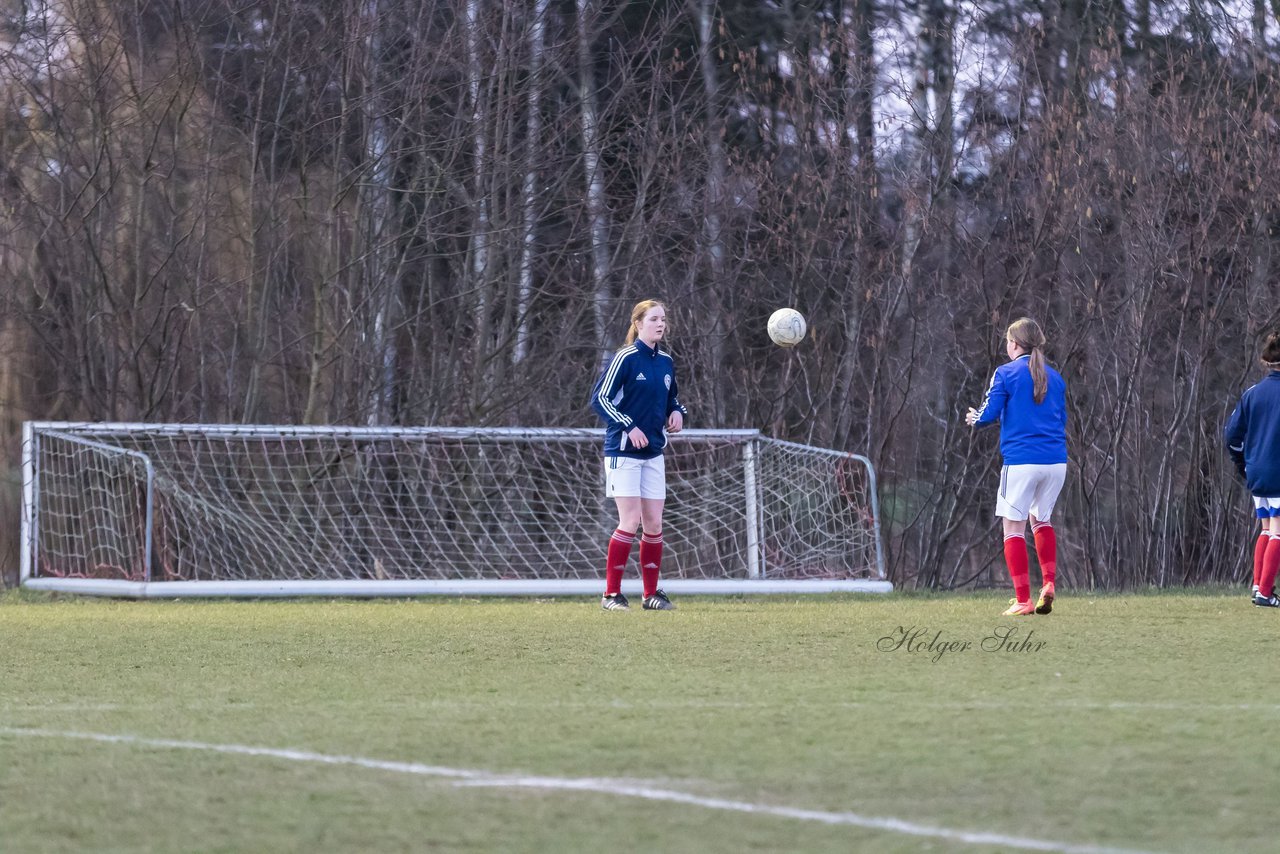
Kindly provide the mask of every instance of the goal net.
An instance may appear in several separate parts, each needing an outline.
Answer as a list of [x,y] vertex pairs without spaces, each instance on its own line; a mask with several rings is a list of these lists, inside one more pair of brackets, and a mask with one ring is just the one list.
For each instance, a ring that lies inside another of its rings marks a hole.
[[[114,424],[32,422],[25,426],[22,580],[27,587],[134,596],[213,595],[402,595],[427,592],[522,594],[596,592],[602,587],[604,550],[617,520],[612,501],[604,498],[601,430],[564,428],[388,428]],[[752,430],[687,430],[673,436],[665,455],[669,494],[664,516],[663,584],[670,592],[886,590],[873,466],[862,456],[769,439]],[[627,577],[637,577],[634,551]]]

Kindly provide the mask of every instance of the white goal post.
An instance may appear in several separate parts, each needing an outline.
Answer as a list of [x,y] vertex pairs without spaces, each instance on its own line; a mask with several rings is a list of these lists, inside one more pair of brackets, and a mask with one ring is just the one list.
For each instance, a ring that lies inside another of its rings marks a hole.
[[[24,424],[21,583],[25,588],[122,597],[234,596],[583,595],[602,591],[604,550],[617,518],[612,502],[603,496],[602,430],[581,428],[390,428],[57,422]],[[754,430],[691,429],[672,436],[666,455],[668,498],[664,516],[663,588],[673,594],[718,593],[887,592],[874,467],[862,456],[771,439]],[[634,551],[623,590],[639,589]]]

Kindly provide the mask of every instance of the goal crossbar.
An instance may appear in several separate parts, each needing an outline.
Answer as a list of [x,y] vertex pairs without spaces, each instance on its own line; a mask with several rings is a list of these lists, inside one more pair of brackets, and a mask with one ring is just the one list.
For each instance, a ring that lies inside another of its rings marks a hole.
[[[599,428],[353,427],[72,422],[27,422],[23,434],[22,585],[31,589],[138,598],[189,596],[468,596],[581,595],[600,592],[605,539],[617,520],[611,502],[603,498]],[[670,499],[665,512],[663,586],[672,594],[887,592],[874,468],[864,456],[766,438],[759,431],[690,429],[672,436],[666,455]]]
[[[210,598],[280,598],[313,597],[356,598],[412,597],[435,595],[471,598],[490,597],[543,597],[600,595],[600,581],[546,579],[529,581],[510,580],[396,581],[348,580],[318,581],[193,581],[137,582],[103,579],[57,578],[35,578],[23,584],[27,589],[80,595],[135,599]],[[888,580],[755,580],[748,583],[733,579],[673,579],[662,582],[664,591],[674,596],[693,595],[887,593],[894,589]],[[641,586],[639,579],[627,579],[621,585],[625,594],[639,597]]]

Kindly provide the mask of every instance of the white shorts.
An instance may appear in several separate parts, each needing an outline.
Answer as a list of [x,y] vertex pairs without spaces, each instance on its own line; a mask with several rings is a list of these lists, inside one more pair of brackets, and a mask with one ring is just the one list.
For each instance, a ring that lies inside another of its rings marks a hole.
[[1274,497],[1260,497],[1254,496],[1253,499],[1255,508],[1256,516],[1261,519],[1265,519],[1280,516],[1280,498]]
[[649,499],[665,499],[666,495],[665,466],[664,455],[659,455],[649,459],[639,459],[622,456],[605,456],[605,489],[606,497],[639,497]]
[[1030,464],[1003,466],[1001,473],[1001,480],[996,505],[996,515],[1014,521],[1026,521],[1031,514],[1041,521],[1048,521],[1065,480],[1067,463],[1046,465]]

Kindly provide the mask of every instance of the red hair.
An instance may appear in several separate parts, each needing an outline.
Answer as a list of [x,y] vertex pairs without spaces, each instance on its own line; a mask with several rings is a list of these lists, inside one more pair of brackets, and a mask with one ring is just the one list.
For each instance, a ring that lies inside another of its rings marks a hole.
[[[637,326],[643,319],[650,310],[656,307],[663,307],[665,311],[665,304],[658,300],[650,299],[639,302],[632,308],[630,318],[630,324],[624,345],[629,345],[635,341],[637,337]],[[668,330],[671,328],[668,322]]]

